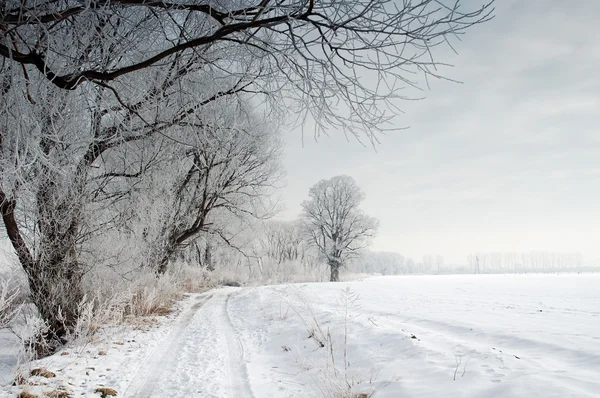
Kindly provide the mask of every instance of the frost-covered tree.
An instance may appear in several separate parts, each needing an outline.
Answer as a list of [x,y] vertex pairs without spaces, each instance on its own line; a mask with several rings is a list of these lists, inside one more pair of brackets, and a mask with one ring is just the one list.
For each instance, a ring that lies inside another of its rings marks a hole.
[[319,256],[315,248],[307,238],[301,220],[287,221],[281,221],[269,220],[263,223],[255,239],[253,254],[257,260],[260,272],[263,276],[270,275],[272,280],[285,281],[292,281],[296,278],[314,280],[321,277],[322,271],[322,264],[319,260]]
[[3,224],[21,265],[28,278],[31,297],[49,327],[49,337],[61,342],[77,320],[79,303],[83,297],[81,280],[88,266],[97,266],[102,263],[99,256],[86,256],[91,264],[82,263],[81,252],[97,248],[86,244],[92,236],[98,237],[117,224],[121,225],[131,212],[126,206],[132,187],[138,183],[150,167],[165,167],[160,143],[177,144],[177,137],[193,135],[207,125],[196,112],[212,103],[231,98],[226,106],[233,106],[240,91],[235,80],[219,78],[220,72],[200,70],[174,60],[170,67],[149,79],[129,80],[130,86],[116,97],[114,91],[107,87],[90,86],[74,91],[62,90],[35,76],[21,77],[5,62],[0,67],[2,71],[0,105],[0,204]]
[[72,95],[56,95],[56,88],[34,87],[29,92],[29,100],[17,94],[16,82],[5,81],[4,94],[0,100],[0,169],[0,205],[4,227],[29,283],[30,297],[49,326],[53,337],[61,339],[75,322],[78,304],[83,295],[80,282],[85,271],[78,260],[77,250],[84,215],[85,191],[90,165],[95,159],[94,151],[87,151],[88,135],[79,134],[82,129],[93,135],[94,128],[90,126],[91,114],[85,110],[88,105],[79,92]]
[[[6,0],[0,7],[0,56],[27,80],[37,74],[58,88],[72,90],[91,84],[110,88],[117,95],[131,87],[130,76],[148,78],[166,73],[174,62],[193,68],[215,68],[237,77],[246,89],[266,94],[279,102],[284,96],[324,125],[334,125],[352,133],[377,131],[388,117],[385,103],[407,86],[420,84],[413,73],[438,77],[443,63],[433,59],[437,46],[450,47],[452,40],[472,26],[490,20],[493,10],[492,2],[485,0],[474,6],[465,6],[462,1],[418,0],[233,0],[213,1],[61,0]],[[340,114],[339,102],[345,103],[350,113]],[[220,57],[206,56],[216,51]]]
[[262,238],[259,242],[261,248],[261,252],[268,258],[278,263],[286,261],[294,261],[298,260],[302,261],[307,254],[306,239],[303,233],[301,223],[297,221],[270,221],[263,226]]
[[302,203],[302,218],[306,232],[312,244],[314,244],[325,259],[330,268],[331,273],[330,281],[339,281],[339,271],[345,261],[357,255],[368,246],[378,227],[378,221],[374,218],[368,216],[358,207],[365,196],[352,177],[342,175],[326,180],[322,180],[312,187],[309,192],[310,199]]
[[261,219],[271,217],[275,209],[271,198],[282,175],[281,156],[281,142],[278,133],[267,120],[260,120],[247,106],[239,108],[229,108],[226,103],[220,102],[203,110],[203,125],[193,134],[188,133],[178,137],[178,141],[187,145],[176,144],[171,156],[171,165],[158,171],[159,176],[155,183],[165,193],[160,199],[165,207],[164,216],[154,245],[157,249],[154,260],[160,273],[164,273],[168,263],[178,251],[191,245],[203,234],[215,235],[228,243],[236,232],[229,227],[236,224],[231,219],[244,220],[251,217]]

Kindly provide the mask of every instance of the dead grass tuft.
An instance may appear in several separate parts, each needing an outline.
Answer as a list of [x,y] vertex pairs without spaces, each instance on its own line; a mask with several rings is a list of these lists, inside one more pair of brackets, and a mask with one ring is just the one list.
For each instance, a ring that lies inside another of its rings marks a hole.
[[24,375],[20,374],[15,377],[15,378],[12,385],[14,386],[26,384],[26,379],[22,376]]
[[173,311],[172,305],[171,307],[159,306],[152,310],[151,315],[165,316],[171,314]]
[[99,387],[94,390],[94,393],[98,393],[101,394],[101,398],[106,398],[110,396],[117,396],[117,391],[111,388],[103,387]]
[[16,397],[21,398],[39,398],[38,396],[25,391],[23,391]]
[[56,377],[56,374],[44,368],[37,368],[32,370],[31,371],[31,376],[39,376],[47,378],[52,378]]

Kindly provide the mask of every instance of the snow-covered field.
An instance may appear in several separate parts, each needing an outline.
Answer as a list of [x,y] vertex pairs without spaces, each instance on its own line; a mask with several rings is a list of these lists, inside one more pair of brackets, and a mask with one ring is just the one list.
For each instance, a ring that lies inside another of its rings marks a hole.
[[42,361],[41,365],[56,373],[57,377],[42,381],[53,386],[62,386],[74,396],[100,396],[92,391],[99,386],[112,387],[123,397],[351,397],[361,392],[372,393],[372,397],[599,397],[600,390],[600,274],[575,275],[506,275],[376,277],[354,282],[221,289],[188,298],[181,306],[179,314],[144,332],[137,329],[124,329],[118,337],[111,336],[77,349],[67,349],[68,355],[56,355]]

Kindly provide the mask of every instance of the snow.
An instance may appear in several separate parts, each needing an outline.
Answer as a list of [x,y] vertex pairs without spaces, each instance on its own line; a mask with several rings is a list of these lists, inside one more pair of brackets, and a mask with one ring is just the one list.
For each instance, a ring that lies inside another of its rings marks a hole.
[[19,349],[17,345],[18,343],[12,334],[7,330],[0,330],[0,386],[4,386],[10,384],[13,379],[12,371],[17,367],[19,357],[18,355]]
[[[146,331],[130,327],[119,331],[122,344],[115,344],[114,334],[63,355],[58,354],[36,363],[56,373],[57,377],[43,381],[52,386],[63,386],[75,396],[94,396],[93,389],[101,385],[116,389],[123,397],[350,397],[360,392],[372,393],[373,398],[396,397],[597,397],[600,391],[600,276],[595,274],[564,275],[480,275],[376,277],[354,282],[218,289],[201,295],[192,295],[183,302],[177,315],[163,320]],[[107,355],[96,355],[103,348]]]
[[[346,287],[360,296],[348,324],[348,351],[349,371],[356,381],[376,380],[372,387],[381,386],[373,397],[440,397],[530,397],[534,394],[546,397],[597,397],[600,387],[597,376],[600,371],[600,275],[473,275],[464,276],[380,277],[353,283],[307,285],[300,287],[274,287],[243,291],[232,299],[232,310],[237,312],[238,328],[246,331],[244,344],[248,347],[251,384],[266,397],[302,395],[304,390],[323,391],[331,382],[318,377],[326,367],[328,354],[307,340],[307,333],[295,316],[281,321],[280,306],[290,302],[302,312],[303,317],[310,318],[309,312],[298,303],[311,302],[321,329],[330,329],[337,354],[343,349],[343,309],[339,302],[340,291]],[[337,368],[343,370],[341,355],[336,355]],[[281,346],[293,347],[291,351],[282,354]],[[258,316],[249,318],[242,315],[251,313]],[[299,363],[308,371],[298,371]],[[360,387],[370,388],[365,382]],[[304,386],[295,385],[300,380]]]
[[169,397],[174,396],[189,397],[193,396],[210,397],[253,397],[244,373],[242,353],[239,341],[235,335],[226,311],[227,300],[233,289],[223,289],[206,296],[204,300],[197,303],[197,311],[186,327],[176,328],[176,335],[169,339],[167,348],[155,354],[150,367],[139,374],[132,384],[140,387],[128,388],[126,397]]
[[[28,381],[30,385],[26,387],[29,392],[40,394],[54,389],[70,391],[72,396],[82,396],[99,397],[93,391],[99,387],[109,387],[121,392],[126,391],[141,374],[142,368],[151,361],[155,355],[179,330],[188,327],[185,323],[192,313],[198,309],[193,307],[198,300],[202,300],[204,295],[191,295],[180,303],[174,313],[165,317],[146,317],[135,319],[118,326],[105,328],[94,340],[83,345],[66,347],[53,356],[23,365],[22,371],[26,377],[31,369],[40,368],[48,369],[56,374],[56,378],[31,377]],[[14,379],[16,371],[14,367],[19,361],[15,338],[4,330],[0,337],[0,359],[6,360],[4,368],[0,367],[0,381],[3,388],[0,391],[0,397],[13,397],[21,389],[10,385]]]

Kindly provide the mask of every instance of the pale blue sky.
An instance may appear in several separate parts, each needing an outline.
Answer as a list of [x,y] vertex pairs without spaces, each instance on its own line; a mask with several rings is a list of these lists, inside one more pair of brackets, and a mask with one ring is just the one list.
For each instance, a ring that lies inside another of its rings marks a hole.
[[469,31],[456,46],[460,55],[446,54],[440,60],[452,62],[456,67],[444,71],[444,75],[465,83],[457,84],[434,80],[423,101],[401,103],[406,114],[398,118],[397,125],[411,127],[381,137],[376,152],[355,142],[347,142],[342,134],[333,131],[316,144],[310,135],[302,143],[300,129],[285,132],[287,181],[283,194],[287,209],[280,216],[290,219],[297,216],[310,187],[319,180],[339,174],[352,175],[367,194],[363,209],[382,221],[374,249],[396,251],[418,259],[427,254],[441,254],[450,262],[465,263],[467,254],[478,251],[524,251],[535,250],[581,252],[588,263],[600,260],[600,44],[600,0],[569,2],[559,0],[497,0],[495,20]]

